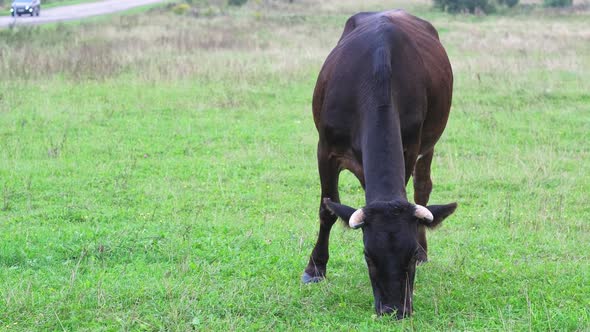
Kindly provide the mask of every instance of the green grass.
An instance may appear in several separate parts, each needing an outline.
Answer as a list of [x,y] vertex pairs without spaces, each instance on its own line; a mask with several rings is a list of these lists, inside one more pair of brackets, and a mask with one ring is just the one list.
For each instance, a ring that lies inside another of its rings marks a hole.
[[[418,4],[417,11],[438,27],[454,68],[456,81],[452,117],[434,158],[432,203],[460,202],[459,210],[439,229],[429,233],[431,262],[418,268],[413,318],[400,321],[374,316],[370,283],[362,253],[361,233],[334,227],[326,282],[302,286],[300,277],[316,238],[319,192],[315,156],[316,134],[311,115],[311,96],[319,67],[339,36],[345,20],[354,11],[385,7],[377,0],[358,8],[351,2],[327,1],[321,4],[268,7],[252,4],[221,17],[195,19],[157,12],[72,25],[18,28],[1,32],[0,49],[0,331],[68,330],[217,330],[369,330],[485,330],[590,330],[590,209],[588,202],[590,163],[590,61],[588,13],[476,18],[440,14]],[[355,206],[362,204],[363,194],[354,177],[346,173],[341,182],[342,201]]]

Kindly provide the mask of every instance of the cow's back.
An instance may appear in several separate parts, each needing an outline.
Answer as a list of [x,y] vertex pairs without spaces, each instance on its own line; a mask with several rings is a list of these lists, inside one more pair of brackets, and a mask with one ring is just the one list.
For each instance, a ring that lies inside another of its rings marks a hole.
[[450,107],[452,91],[452,70],[446,53],[439,41],[437,31],[427,22],[400,10],[376,13],[360,13],[349,18],[339,42],[327,58],[321,71],[314,91],[313,106],[314,119],[320,134],[328,127],[338,129],[342,132],[350,132],[354,125],[346,120],[358,117],[351,113],[358,112],[363,109],[361,105],[372,80],[373,69],[369,63],[373,52],[380,47],[387,47],[391,53],[392,63],[392,81],[394,104],[405,103],[420,103],[414,107],[406,107],[406,110],[399,110],[402,123],[402,131],[411,131],[424,122],[428,128],[430,123],[444,123],[441,128],[431,128],[423,143],[428,147],[432,147],[444,129]]
[[421,153],[431,150],[439,139],[446,126],[450,110],[452,99],[453,77],[451,65],[445,50],[439,40],[438,34],[435,28],[428,22],[402,11],[390,11],[385,14],[401,29],[411,37],[421,58],[427,73],[427,96],[428,100],[427,113],[424,119],[421,140]]
[[452,72],[450,63],[446,52],[440,42],[438,33],[434,27],[428,22],[402,11],[393,11],[383,14],[390,18],[394,24],[406,33],[415,44],[417,50],[423,62],[429,78],[434,87],[443,87],[447,90],[446,92],[451,93],[452,87]]

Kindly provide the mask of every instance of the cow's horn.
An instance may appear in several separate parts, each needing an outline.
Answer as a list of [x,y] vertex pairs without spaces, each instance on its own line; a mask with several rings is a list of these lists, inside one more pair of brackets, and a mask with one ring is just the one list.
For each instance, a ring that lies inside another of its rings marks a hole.
[[434,219],[433,214],[425,207],[417,204],[416,207],[415,212],[415,216],[419,219],[427,220],[428,222],[432,222]]
[[364,219],[365,217],[363,209],[357,209],[351,216],[349,220],[349,225],[351,228],[356,229],[360,227],[364,224]]

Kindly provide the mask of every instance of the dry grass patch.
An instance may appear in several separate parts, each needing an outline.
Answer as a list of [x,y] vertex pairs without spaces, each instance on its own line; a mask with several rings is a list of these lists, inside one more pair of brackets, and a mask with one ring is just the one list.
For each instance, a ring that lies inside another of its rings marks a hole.
[[463,71],[485,73],[505,73],[516,74],[542,70],[549,71],[586,71],[590,63],[590,27],[582,20],[570,21],[549,19],[533,20],[526,17],[511,17],[484,21],[477,24],[462,22],[455,22],[442,25],[450,32],[443,34],[442,40],[453,53],[468,55],[460,57],[461,61],[453,61],[453,68],[459,72]]

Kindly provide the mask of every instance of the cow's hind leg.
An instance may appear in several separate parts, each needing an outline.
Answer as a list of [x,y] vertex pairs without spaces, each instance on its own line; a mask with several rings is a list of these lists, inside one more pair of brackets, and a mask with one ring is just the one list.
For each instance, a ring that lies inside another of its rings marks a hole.
[[338,217],[326,208],[323,202],[323,198],[329,198],[335,202],[339,202],[338,185],[338,180],[340,169],[337,160],[330,158],[329,153],[325,152],[318,148],[318,164],[321,186],[321,194],[319,211],[320,227],[317,241],[311,255],[307,266],[302,277],[303,283],[318,282],[323,280],[326,274],[326,268],[329,257],[329,237],[331,229]]
[[[419,157],[414,167],[413,177],[414,193],[414,199],[416,204],[426,206],[428,202],[430,194],[432,190],[431,171],[431,166],[434,150],[432,150]],[[418,263],[427,262],[427,250],[426,227],[422,225],[418,225],[418,242],[422,249],[418,254]]]

